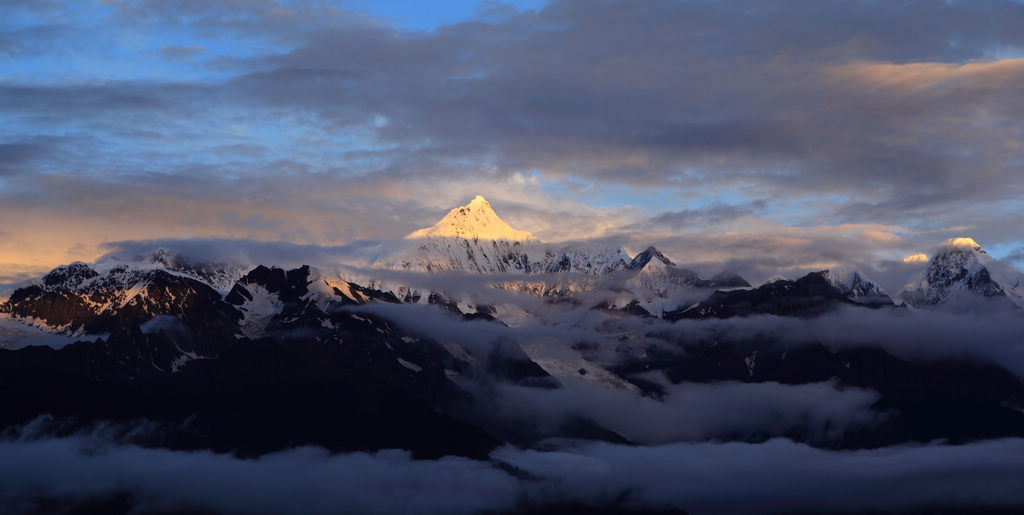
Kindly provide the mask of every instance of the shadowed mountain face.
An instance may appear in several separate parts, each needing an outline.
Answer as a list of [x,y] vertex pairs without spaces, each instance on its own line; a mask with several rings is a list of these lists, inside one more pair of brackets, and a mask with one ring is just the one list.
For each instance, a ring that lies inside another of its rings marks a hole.
[[24,319],[31,319],[46,327],[71,334],[103,334],[146,323],[161,315],[174,316],[194,337],[182,342],[180,351],[207,356],[216,355],[233,337],[238,313],[222,300],[220,293],[208,285],[196,279],[171,273],[161,269],[134,269],[125,265],[116,267],[102,275],[83,263],[58,268],[43,277],[39,283],[13,290],[7,301],[0,303],[0,312]]
[[[717,318],[722,319],[754,315],[768,315],[806,317],[817,316],[843,305],[859,305],[875,306],[879,304],[861,304],[852,297],[865,288],[845,291],[828,277],[828,272],[814,272],[795,280],[777,280],[753,289],[717,291],[704,301],[689,307],[665,313],[664,318],[668,320]],[[862,286],[863,282],[855,285]]]
[[145,419],[151,426],[136,437],[138,443],[176,449],[207,449],[252,457],[300,445],[319,445],[335,451],[347,451],[403,448],[424,459],[451,454],[482,458],[499,443],[480,428],[444,412],[467,399],[464,393],[449,381],[442,368],[421,351],[396,339],[343,345],[268,339],[238,342],[213,359],[193,360],[173,373],[164,373],[154,365],[174,353],[174,343],[164,336],[119,331],[104,342],[82,342],[57,350],[34,348],[0,352],[0,384],[9,391],[24,392],[5,406],[0,423],[4,427],[26,423],[44,413],[56,418],[51,424],[56,432],[68,432],[101,421],[129,424]]
[[[131,424],[146,421],[147,429],[131,437],[137,443],[177,449],[208,449],[251,457],[300,445],[318,445],[337,451],[407,448],[417,457],[434,458],[448,454],[482,458],[501,442],[475,422],[478,399],[451,380],[452,375],[471,374],[471,365],[431,339],[403,332],[397,325],[372,314],[351,312],[345,309],[371,302],[396,303],[395,296],[342,281],[324,282],[309,266],[290,270],[260,266],[247,273],[224,298],[193,280],[158,271],[137,271],[131,275],[118,268],[105,275],[78,265],[49,274],[40,286],[19,288],[4,305],[8,313],[54,323],[57,330],[104,330],[108,335],[56,349],[34,347],[0,351],[0,389],[22,392],[0,414],[0,427],[19,426],[45,414],[54,418],[44,428],[62,435],[105,422]],[[510,341],[478,357],[488,380],[556,388],[559,384]],[[622,439],[586,420],[564,430],[567,437],[585,431]],[[96,306],[88,302],[99,290],[115,301]],[[547,435],[507,435],[520,442]],[[179,298],[183,306],[166,300]]]

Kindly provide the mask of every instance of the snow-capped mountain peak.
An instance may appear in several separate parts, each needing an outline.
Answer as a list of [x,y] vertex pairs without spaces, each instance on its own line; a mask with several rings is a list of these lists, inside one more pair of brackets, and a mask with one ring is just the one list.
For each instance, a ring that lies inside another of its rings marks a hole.
[[482,195],[478,195],[466,205],[454,208],[443,218],[431,227],[418,230],[406,236],[407,239],[418,239],[436,237],[452,237],[477,240],[533,241],[537,239],[528,232],[514,229],[505,222],[496,214],[488,201]]
[[[500,219],[485,199],[479,195],[466,205],[457,207],[432,227],[416,231],[405,237],[410,246],[397,252],[380,256],[373,263],[374,269],[432,273],[447,272],[482,274],[510,274],[524,276],[522,280],[507,278],[496,284],[497,288],[533,294],[563,296],[600,289],[615,293],[616,299],[605,303],[618,308],[623,292],[631,291],[623,305],[629,304],[638,296],[657,305],[656,314],[665,310],[664,298],[682,296],[690,303],[695,289],[750,287],[748,283],[736,274],[724,273],[705,280],[694,271],[679,267],[652,245],[632,258],[620,245],[572,242],[555,245],[544,244],[527,232],[516,230]],[[372,274],[364,282],[374,288],[393,293],[400,299],[427,299],[439,292],[428,292],[411,281],[397,280]]]
[[848,271],[829,269],[821,272],[825,279],[833,286],[837,288],[849,299],[862,304],[892,304],[890,297],[879,285],[856,270]]
[[76,262],[69,265],[58,266],[43,277],[42,281],[45,289],[49,290],[70,289],[76,289],[84,282],[100,275],[85,263]]
[[633,270],[637,270],[644,269],[653,259],[656,263],[659,262],[665,266],[674,266],[676,265],[654,246],[649,246],[644,251],[638,254],[628,265],[628,269]]
[[1018,306],[1024,305],[1024,275],[1009,265],[1000,262],[984,251],[976,241],[967,237],[959,237],[946,240],[938,249],[925,270],[912,282],[904,288],[901,298],[909,304],[915,306],[931,306],[945,304],[956,298],[961,298],[965,295],[973,297],[1006,297]]

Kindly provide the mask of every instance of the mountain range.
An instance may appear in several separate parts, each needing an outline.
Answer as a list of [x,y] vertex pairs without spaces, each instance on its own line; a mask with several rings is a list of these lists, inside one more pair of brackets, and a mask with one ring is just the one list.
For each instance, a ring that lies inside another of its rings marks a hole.
[[[751,288],[750,284],[739,275],[725,271],[705,279],[695,271],[678,266],[652,245],[632,257],[622,247],[588,244],[545,244],[527,232],[514,229],[501,220],[481,195],[467,204],[454,209],[432,227],[415,231],[406,237],[406,249],[393,255],[377,257],[373,268],[428,273],[452,272],[502,276],[499,287],[545,296],[572,297],[588,291],[617,292],[621,294],[608,296],[603,305],[658,317],[697,308],[695,297],[701,289],[722,291],[718,298],[743,299],[751,295],[727,291]],[[798,279],[772,280],[759,287],[759,291],[779,290],[793,292],[798,281],[813,282],[820,274],[824,290],[814,295],[875,307],[897,304],[920,308],[959,304],[974,297],[999,297],[1018,307],[1024,306],[1024,274],[992,258],[971,238],[953,238],[942,244],[918,277],[908,284],[893,298],[879,285],[858,270],[823,270]],[[376,287],[393,291],[405,300],[428,298],[414,287],[373,279],[372,274],[365,280]]]
[[[400,271],[415,274],[467,274],[484,278],[489,287],[577,303],[600,299],[589,306],[669,319],[721,317],[765,313],[780,315],[815,315],[842,303],[867,307],[904,306],[921,309],[961,304],[974,299],[992,299],[1009,307],[1024,307],[1024,274],[992,258],[971,238],[953,238],[942,244],[924,268],[893,300],[879,285],[859,271],[821,270],[796,279],[775,278],[755,288],[737,274],[724,271],[707,279],[674,263],[653,245],[631,257],[622,247],[588,244],[545,244],[525,231],[516,230],[500,219],[482,195],[451,211],[435,225],[409,234],[401,251],[375,258],[369,271],[362,272],[362,284],[308,266],[303,268],[309,277],[309,302],[324,307],[334,302],[358,304],[373,301],[438,304],[468,316],[493,316],[494,305],[479,305],[459,297],[458,288],[423,289],[394,278],[376,276],[374,272]],[[106,333],[120,322],[143,322],[155,316],[213,312],[221,297],[238,301],[238,291],[250,275],[266,269],[262,266],[250,271],[244,265],[227,263],[198,263],[168,249],[159,249],[128,262],[91,266],[80,262],[59,267],[40,278],[19,284],[0,294],[0,312],[48,331],[70,335]],[[251,305],[242,316],[245,331],[251,331],[281,307],[271,294],[258,288],[244,300]]]
[[[164,248],[129,263],[68,264],[0,294],[0,325],[64,335],[75,343],[50,347],[0,339],[0,388],[10,393],[0,416],[0,431],[33,425],[53,434],[67,434],[104,424],[148,423],[146,432],[126,428],[119,436],[138,445],[175,449],[206,449],[251,457],[306,444],[341,452],[402,448],[423,459],[455,454],[485,461],[499,445],[543,446],[553,438],[635,444],[640,437],[587,413],[568,410],[549,421],[514,417],[532,403],[507,403],[509,391],[530,399],[583,385],[660,402],[692,384],[813,385],[835,391],[864,390],[877,396],[861,419],[823,433],[806,417],[706,434],[706,438],[754,442],[783,437],[825,448],[859,449],[944,439],[952,442],[1024,435],[1024,383],[1016,370],[991,359],[949,357],[921,359],[879,344],[878,338],[843,333],[843,346],[824,341],[816,320],[882,320],[898,324],[910,316],[960,308],[974,300],[1020,318],[1022,274],[987,255],[973,240],[957,238],[942,245],[914,281],[894,298],[859,271],[824,270],[754,286],[727,270],[707,278],[678,265],[653,246],[633,256],[618,246],[547,244],[504,223],[481,196],[431,226],[408,235],[400,252],[376,258],[360,280],[310,266],[289,268],[199,263]],[[779,332],[771,323],[794,329]]]

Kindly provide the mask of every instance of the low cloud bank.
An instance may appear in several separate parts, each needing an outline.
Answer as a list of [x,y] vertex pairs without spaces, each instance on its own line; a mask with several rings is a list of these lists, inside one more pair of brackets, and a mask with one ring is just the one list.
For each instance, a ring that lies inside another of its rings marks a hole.
[[17,349],[27,346],[48,346],[54,348],[60,348],[75,342],[78,338],[65,336],[51,333],[37,327],[27,325],[22,321],[13,319],[9,314],[0,314],[0,349]]
[[[666,350],[676,349],[680,343],[690,344],[745,341],[753,339],[778,342],[791,347],[817,343],[836,349],[867,347],[879,348],[901,359],[917,362],[929,362],[952,359],[986,362],[1002,367],[1019,376],[1024,376],[1024,315],[1014,312],[963,312],[845,307],[813,319],[773,316],[769,315],[731,318],[724,320],[682,320],[672,323],[661,320],[635,317],[605,317],[582,306],[575,308],[550,307],[541,319],[528,320],[513,329],[482,322],[469,324],[428,307],[400,305],[392,306],[370,305],[361,308],[392,320],[410,329],[444,339],[449,338],[467,344],[483,345],[500,337],[512,339],[529,351],[533,342],[550,341],[549,345],[567,346],[577,342],[593,342],[602,350],[590,352],[593,356],[610,363],[628,353],[642,354],[646,346],[656,345]],[[536,306],[524,300],[518,307],[529,310]]]
[[757,383],[730,382],[711,384],[686,383],[666,386],[663,400],[642,397],[632,390],[607,388],[592,381],[581,379],[563,383],[563,388],[550,390],[500,385],[496,409],[502,410],[497,416],[517,420],[530,421],[535,425],[564,423],[571,417],[588,418],[636,443],[661,444],[677,441],[745,437],[757,435],[781,435],[792,430],[800,430],[812,443],[823,443],[841,437],[844,431],[853,426],[873,426],[885,416],[870,409],[879,396],[876,392],[857,388],[837,389],[834,383],[819,383],[788,385],[771,382]]
[[931,504],[988,505],[1021,505],[1024,501],[1022,484],[1024,439],[996,440],[961,446],[930,445],[893,447],[867,451],[836,452],[817,449],[782,439],[776,439],[760,444],[734,443],[680,443],[654,447],[630,447],[597,443],[555,452],[500,450],[494,456],[546,478],[557,478],[558,492],[570,498],[599,499],[612,493],[630,489],[639,503],[678,506],[694,514],[713,513],[760,513],[798,511],[900,509]]
[[0,443],[0,509],[8,514],[30,511],[39,497],[72,501],[121,493],[131,494],[139,510],[203,509],[229,513],[468,513],[514,509],[522,503],[579,502],[604,505],[625,499],[624,507],[675,506],[693,513],[761,513],[797,510],[837,510],[898,509],[938,504],[1023,506],[1024,439],[995,440],[959,446],[934,445],[893,447],[867,451],[825,451],[778,438],[761,444],[731,443],[682,443],[651,447],[635,447],[600,443],[552,442],[553,450],[522,450],[507,446],[494,452],[491,463],[451,457],[429,461],[413,461],[404,450],[332,455],[321,449],[304,447],[249,460],[205,452],[180,452],[115,444],[94,435],[40,440],[9,440]]
[[361,241],[346,245],[332,246],[301,244],[279,241],[262,241],[246,239],[193,238],[181,239],[136,240],[109,242],[103,245],[104,255],[97,259],[97,263],[136,260],[159,249],[166,249],[181,254],[193,263],[226,263],[256,266],[262,264],[267,266],[294,267],[303,265],[328,266],[344,262],[360,262],[399,243],[393,242]]
[[0,443],[0,512],[21,513],[32,509],[35,497],[46,496],[67,500],[129,492],[139,503],[140,511],[205,509],[228,513],[467,513],[513,505],[519,489],[516,479],[486,463],[451,456],[433,461],[414,461],[406,451],[391,450],[368,454],[331,455],[324,449],[305,447],[246,460],[205,452],[182,452],[112,444],[90,437],[67,438]]

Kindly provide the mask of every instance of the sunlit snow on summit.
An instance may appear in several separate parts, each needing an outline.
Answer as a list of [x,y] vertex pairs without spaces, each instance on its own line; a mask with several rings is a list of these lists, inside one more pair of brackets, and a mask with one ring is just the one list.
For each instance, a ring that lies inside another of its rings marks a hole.
[[969,237],[956,237],[946,240],[943,244],[944,247],[966,247],[976,249],[980,249],[981,247],[975,240]]
[[490,240],[525,241],[532,241],[536,239],[531,233],[512,228],[495,213],[490,204],[482,195],[477,195],[468,204],[454,208],[443,218],[433,226],[415,231],[405,237],[408,239],[414,239],[436,237],[456,237],[477,240],[481,239]]

